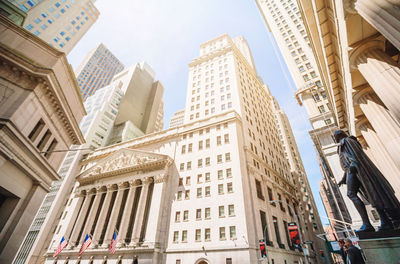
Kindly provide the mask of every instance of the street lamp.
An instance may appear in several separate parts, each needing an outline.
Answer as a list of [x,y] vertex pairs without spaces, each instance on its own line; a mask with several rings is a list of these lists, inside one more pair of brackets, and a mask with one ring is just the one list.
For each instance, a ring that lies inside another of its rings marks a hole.
[[[296,224],[298,227],[300,242],[302,246],[302,249],[305,260],[305,264],[309,264],[305,249],[303,246],[303,243],[304,241],[300,227],[299,219],[297,214],[295,210],[288,204],[287,203],[288,208],[292,211],[295,217]],[[283,203],[283,201],[281,200],[271,200],[268,202],[272,203],[279,202],[279,203]],[[287,228],[286,226],[285,228]]]

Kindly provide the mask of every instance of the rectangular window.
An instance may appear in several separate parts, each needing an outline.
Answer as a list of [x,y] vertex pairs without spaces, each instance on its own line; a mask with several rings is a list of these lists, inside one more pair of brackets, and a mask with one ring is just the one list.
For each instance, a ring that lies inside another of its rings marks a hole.
[[201,218],[201,209],[196,209],[196,220],[200,220]]
[[230,229],[230,239],[236,238],[236,227],[234,226],[230,226],[229,231]]
[[182,242],[187,242],[187,230],[183,230],[182,233]]
[[217,145],[221,145],[221,136],[217,136]]
[[197,177],[197,181],[198,185],[200,183],[202,183],[202,174],[198,174]]
[[45,125],[44,121],[41,119],[40,119],[28,136],[28,137],[31,141],[35,141],[37,137],[41,132],[43,128]]
[[180,176],[178,186],[183,186],[183,178],[181,177]]
[[197,188],[197,198],[201,198],[202,196],[202,188]]
[[232,204],[233,205],[228,205],[228,212],[229,216],[234,216],[235,214],[234,205]]
[[203,165],[203,160],[202,159],[198,159],[198,168],[201,168]]
[[232,182],[228,182],[230,183],[227,183],[227,191],[228,193],[232,193],[233,191],[233,186]]
[[203,141],[199,141],[198,144],[199,151],[200,150],[204,149],[203,148]]
[[287,243],[287,244],[290,249],[292,245],[291,244],[290,236],[288,230],[288,225],[286,221],[283,221],[283,224],[285,232]]
[[184,169],[184,163],[181,163],[180,166],[180,171],[183,171]]
[[208,182],[210,181],[210,173],[208,172],[206,173],[205,174],[205,181]]
[[209,197],[210,195],[210,186],[206,186],[205,189],[205,196]]
[[50,138],[52,134],[51,134],[50,130],[47,130],[37,145],[37,147],[39,150],[43,150],[44,146],[46,145]]
[[186,185],[190,185],[191,183],[191,178],[192,177],[188,176],[186,178]]
[[218,163],[222,163],[222,155],[220,154],[218,155],[217,156],[217,161]]
[[201,241],[201,229],[196,229],[195,232],[195,241],[197,242]]
[[188,152],[192,152],[192,144],[191,142],[188,146]]
[[219,195],[224,194],[223,188],[223,184],[218,184],[218,193]]
[[186,145],[183,145],[181,150],[181,154],[184,154],[186,151]]
[[259,180],[255,179],[256,186],[257,196],[259,199],[264,200],[264,197],[262,191],[261,182]]
[[190,199],[190,190],[185,190],[185,199]]
[[205,165],[208,166],[210,166],[210,157],[206,157],[205,161]]
[[210,139],[206,139],[206,148],[210,148]]
[[182,191],[178,191],[177,194],[177,200],[181,200],[182,198]]
[[225,213],[224,206],[219,206],[219,217],[225,217]]
[[278,245],[281,245],[282,244],[281,241],[279,228],[278,224],[278,220],[275,216],[271,217],[273,218],[273,222],[275,231],[276,238]]
[[265,236],[267,241],[271,240],[269,238],[269,237],[267,225],[266,213],[265,212],[260,210],[260,218],[263,232],[263,236]]
[[231,168],[227,168],[229,169],[226,169],[226,176],[227,178],[231,178],[232,177],[232,173]]
[[226,162],[231,161],[230,153],[225,153],[225,158]]
[[190,170],[191,168],[191,162],[187,162],[187,170]]
[[229,143],[229,134],[225,134],[224,137],[224,142],[225,144]]
[[[267,188],[269,201],[273,201],[274,200],[273,196],[272,189],[271,190],[268,186]],[[276,206],[276,204],[274,203],[270,203],[274,206]]]
[[218,180],[224,179],[223,178],[223,171],[222,170],[218,170],[217,174],[218,172]]
[[188,217],[189,211],[187,210],[185,210],[183,216],[183,221],[188,221]]
[[219,230],[219,236],[220,240],[224,240],[226,239],[225,228],[226,227],[220,227]]
[[226,264],[232,264],[233,262],[232,263],[232,258],[226,258]]
[[180,211],[177,211],[175,215],[175,222],[180,222]]
[[204,233],[204,237],[205,241],[210,241],[210,237],[211,239],[210,234],[210,228],[206,228]]
[[205,219],[210,219],[210,208],[205,208]]
[[173,240],[174,243],[177,243],[179,238],[179,231],[174,231]]

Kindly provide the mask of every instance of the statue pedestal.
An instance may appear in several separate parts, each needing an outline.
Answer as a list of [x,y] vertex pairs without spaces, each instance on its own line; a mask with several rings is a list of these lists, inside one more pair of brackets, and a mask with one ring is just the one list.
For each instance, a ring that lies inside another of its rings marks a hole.
[[390,230],[392,231],[374,232],[363,232],[357,233],[360,239],[358,242],[364,253],[367,259],[367,264],[378,263],[392,263],[396,264],[400,263],[400,230]]

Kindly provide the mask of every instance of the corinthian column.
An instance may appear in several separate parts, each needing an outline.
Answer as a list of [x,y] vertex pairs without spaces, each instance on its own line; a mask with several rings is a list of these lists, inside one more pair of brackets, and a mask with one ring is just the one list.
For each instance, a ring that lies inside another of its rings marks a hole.
[[100,202],[101,196],[101,187],[97,187],[96,189],[96,193],[92,195],[95,195],[93,203],[84,228],[83,231],[82,235],[84,236],[91,231],[91,228],[95,219],[96,213]]
[[356,122],[356,126],[360,131],[365,140],[370,147],[373,156],[377,163],[375,164],[380,170],[395,190],[396,196],[400,199],[400,171],[395,164],[388,153],[386,149],[382,144],[379,138],[369,122],[365,118]]
[[118,190],[114,204],[110,217],[104,239],[103,244],[107,244],[112,240],[112,236],[114,232],[117,219],[121,205],[123,194],[126,187],[125,183],[120,183],[122,184],[118,184]]
[[91,194],[90,192],[86,192],[86,195],[82,206],[78,216],[76,220],[74,228],[70,238],[70,244],[71,246],[75,245],[80,241],[77,241],[79,234],[80,230],[82,227],[83,222],[89,206],[91,198]]
[[400,70],[396,62],[382,50],[383,41],[373,40],[362,44],[351,51],[350,58],[351,66],[357,68],[390,112],[393,117],[400,123],[400,94],[399,90],[400,84]]
[[[399,123],[395,121],[388,111],[377,96],[370,88],[365,88],[354,95],[354,102],[357,103],[373,128],[390,156],[393,160],[396,166],[400,169],[400,127]],[[397,103],[400,104],[400,101]]]
[[152,183],[153,179],[149,177],[141,181],[143,185],[142,189],[141,194],[138,205],[137,211],[137,215],[136,220],[133,227],[131,243],[137,243],[139,242],[141,230],[144,222],[144,215],[147,197],[150,183]]
[[112,195],[113,190],[112,188],[113,184],[112,186],[111,184],[106,186],[106,194],[98,219],[96,226],[95,226],[92,238],[92,242],[91,247],[94,247],[98,245],[98,243],[104,224],[109,206],[110,206],[110,202]]
[[396,0],[356,0],[354,6],[356,11],[368,22],[387,39],[400,51],[400,11],[399,4],[400,6],[400,1]]
[[132,211],[136,190],[138,183],[138,181],[129,181],[130,187],[128,195],[124,212],[122,217],[121,222],[119,233],[119,239],[118,246],[120,246],[125,243],[126,235],[128,227],[129,221]]

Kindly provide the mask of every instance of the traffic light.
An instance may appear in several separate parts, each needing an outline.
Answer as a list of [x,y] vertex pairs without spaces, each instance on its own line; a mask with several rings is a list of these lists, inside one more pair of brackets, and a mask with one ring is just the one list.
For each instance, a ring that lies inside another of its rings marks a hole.
[[261,258],[265,258],[267,257],[266,246],[264,239],[260,239],[262,240],[259,240],[259,245],[261,256]]

